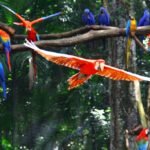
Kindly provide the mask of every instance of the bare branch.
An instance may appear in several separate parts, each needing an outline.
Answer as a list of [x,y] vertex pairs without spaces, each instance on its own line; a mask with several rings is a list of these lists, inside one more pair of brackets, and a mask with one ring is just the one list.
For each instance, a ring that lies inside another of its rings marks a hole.
[[[118,29],[117,27],[105,26],[93,25],[91,26],[86,26],[76,29],[66,32],[62,33],[58,33],[46,34],[40,34],[40,39],[45,40],[57,38],[64,38],[74,36],[76,35],[85,33],[91,30],[107,30],[114,29]],[[14,35],[14,39],[19,39],[23,40],[27,37],[26,35],[16,34]]]
[[[35,42],[36,45],[42,48],[57,48],[71,46],[78,44],[83,43],[94,40],[98,39],[103,38],[113,37],[126,36],[125,32],[125,28],[117,28],[115,27],[110,29],[103,27],[106,29],[104,30],[90,30],[89,32],[82,34],[77,33],[79,34],[77,35],[72,37],[57,39],[47,40],[43,40]],[[143,27],[138,27],[137,30],[136,34],[139,35],[145,35],[150,33],[150,26],[147,26]],[[24,46],[25,45],[19,44],[15,44],[17,45],[12,45],[12,50],[15,51],[24,51],[29,49]],[[76,29],[76,31],[80,31],[80,29],[83,31],[84,28],[80,28],[78,29]],[[68,32],[69,33],[76,33],[78,32],[72,31]],[[3,48],[1,47],[0,47],[1,50]],[[99,26],[94,26],[97,27]],[[60,33],[63,34],[65,33]],[[86,28],[88,28],[87,26]]]
[[7,32],[8,34],[13,35],[15,33],[15,29],[12,28],[5,24],[1,22],[0,23],[0,29],[1,29]]
[[137,44],[146,52],[147,52],[147,50],[137,37],[135,34],[133,37]]

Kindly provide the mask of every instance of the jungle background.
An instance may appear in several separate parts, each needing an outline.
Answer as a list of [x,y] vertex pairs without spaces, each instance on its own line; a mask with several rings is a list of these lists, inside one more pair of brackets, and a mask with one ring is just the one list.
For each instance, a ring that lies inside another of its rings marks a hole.
[[[125,129],[131,129],[135,124],[140,123],[139,115],[134,95],[134,90],[133,83],[122,81],[112,81],[103,77],[95,76],[85,84],[75,89],[68,91],[67,79],[77,71],[50,63],[38,55],[37,57],[38,71],[38,77],[33,88],[29,91],[29,84],[28,73],[29,69],[28,56],[30,52],[21,52],[12,53],[11,57],[12,67],[12,71],[10,74],[7,69],[5,57],[1,52],[0,59],[5,67],[5,72],[7,80],[7,91],[8,97],[6,101],[0,100],[0,149],[9,150],[71,150],[121,150],[126,149],[125,142]],[[2,3],[8,6],[20,14],[27,19],[31,20],[54,13],[59,11],[63,11],[63,15],[37,24],[35,27],[39,34],[61,33],[85,26],[80,19],[85,8],[89,8],[96,16],[101,6],[106,6],[111,16],[111,26],[121,27],[124,28],[130,12],[132,12],[138,21],[143,14],[144,6],[142,0],[84,0],[65,0],[61,1],[55,0],[18,0],[1,0]],[[113,38],[98,39],[84,43],[77,44],[69,47],[61,47],[45,48],[48,50],[75,55],[87,58],[102,58],[106,60],[107,64],[125,69],[124,56],[126,44],[126,37],[111,37]],[[150,53],[144,53],[137,45],[136,50],[136,58],[131,66],[130,71],[143,75],[150,76]],[[17,34],[25,34],[24,28],[16,26],[12,23],[19,20],[13,14],[0,7],[0,16],[1,22],[5,23],[15,29]],[[140,82],[142,100],[146,114],[148,114],[148,92],[149,86],[147,82]],[[12,44],[24,43],[23,39],[16,39],[12,37]],[[146,7],[150,7],[150,0],[145,0]],[[135,146],[134,138],[131,137],[131,145]]]

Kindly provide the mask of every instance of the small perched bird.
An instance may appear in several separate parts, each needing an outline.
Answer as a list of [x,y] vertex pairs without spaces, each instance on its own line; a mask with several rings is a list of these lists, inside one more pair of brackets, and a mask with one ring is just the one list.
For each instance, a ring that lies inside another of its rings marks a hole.
[[129,62],[131,55],[131,49],[130,51],[131,47],[131,43],[133,39],[132,37],[136,35],[135,34],[137,27],[136,21],[134,17],[133,16],[129,16],[129,19],[126,26],[126,35],[127,39],[126,54],[126,68],[130,67],[129,66]]
[[148,9],[145,9],[144,12],[143,16],[141,17],[139,22],[138,25],[139,26],[146,26],[150,25],[150,13]]
[[0,29],[0,39],[2,43],[4,51],[6,55],[7,65],[10,72],[11,70],[11,64],[10,57],[11,47],[11,43],[9,34],[5,32],[5,31]]
[[26,41],[26,43],[24,43],[24,45],[32,49],[40,55],[49,61],[50,61],[59,65],[61,65],[74,69],[79,70],[79,72],[68,79],[69,86],[69,90],[79,86],[92,77],[92,75],[97,75],[102,76],[115,80],[120,80],[135,81],[135,80],[142,81],[140,80],[150,81],[150,78],[136,74],[119,69],[105,64],[105,61],[102,59],[96,59],[98,60],[92,59],[87,59],[71,55],[55,53],[56,52],[51,52],[43,50],[39,48],[32,42]]
[[3,98],[6,99],[7,97],[6,93],[6,89],[5,76],[4,69],[2,63],[0,61],[0,83],[3,90]]
[[110,24],[110,16],[106,8],[102,7],[101,6],[99,11],[98,18],[98,24],[101,25],[109,26]]
[[84,13],[82,15],[82,22],[86,25],[94,25],[95,23],[95,18],[92,12],[87,8],[85,10],[84,8]]

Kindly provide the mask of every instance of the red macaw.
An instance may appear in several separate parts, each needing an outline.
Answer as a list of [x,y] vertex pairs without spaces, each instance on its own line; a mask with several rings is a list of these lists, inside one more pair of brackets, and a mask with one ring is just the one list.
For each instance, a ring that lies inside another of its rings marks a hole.
[[131,49],[132,36],[134,36],[137,28],[137,26],[135,18],[133,16],[129,16],[129,19],[126,26],[126,32],[127,40],[126,55],[126,66],[128,69],[129,65],[129,60],[131,56],[131,52],[130,47]]
[[0,39],[2,43],[4,51],[6,55],[7,63],[9,71],[11,71],[11,66],[10,57],[11,47],[11,43],[9,34],[5,32],[5,31],[0,29]]
[[[16,22],[13,23],[20,26],[24,26],[26,28],[27,32],[27,39],[30,41],[34,41],[32,42],[39,40],[39,36],[35,29],[32,27],[33,25],[39,22],[41,22],[45,20],[53,17],[56,16],[60,15],[62,12],[58,12],[54,14],[44,17],[42,17],[32,21],[26,20],[20,15],[8,7],[2,4],[0,4],[0,5],[8,10],[18,17],[18,20],[19,18],[21,22],[20,23]],[[37,71],[36,60],[35,56],[37,55],[33,52],[32,53],[32,59],[34,71],[34,80],[36,77],[37,72],[36,74]]]
[[92,75],[98,75],[102,76],[115,80],[122,80],[133,81],[137,80],[142,81],[140,80],[150,81],[150,78],[136,74],[119,69],[105,64],[105,61],[102,59],[96,59],[98,60],[92,59],[86,59],[71,55],[64,54],[60,54],[53,52],[46,51],[39,48],[32,42],[27,41],[24,45],[32,49],[40,55],[49,61],[53,62],[59,65],[63,65],[74,69],[79,70],[79,72],[68,79],[69,86],[69,90],[79,86],[92,77]]
[[138,146],[138,150],[147,150],[148,148],[148,142],[149,144],[148,140],[148,136],[149,132],[148,128],[143,128],[136,137],[136,141]]

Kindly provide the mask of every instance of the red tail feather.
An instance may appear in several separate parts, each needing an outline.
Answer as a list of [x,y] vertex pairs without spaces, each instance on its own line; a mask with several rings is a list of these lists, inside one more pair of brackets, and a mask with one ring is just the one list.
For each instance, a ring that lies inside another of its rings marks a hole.
[[89,79],[90,79],[91,75],[86,75],[79,73],[78,73],[74,75],[70,78],[68,80],[69,85],[68,90],[70,90],[74,88],[79,86]]
[[10,57],[10,53],[8,51],[6,54],[7,59],[7,63],[9,71],[11,72],[11,66]]

